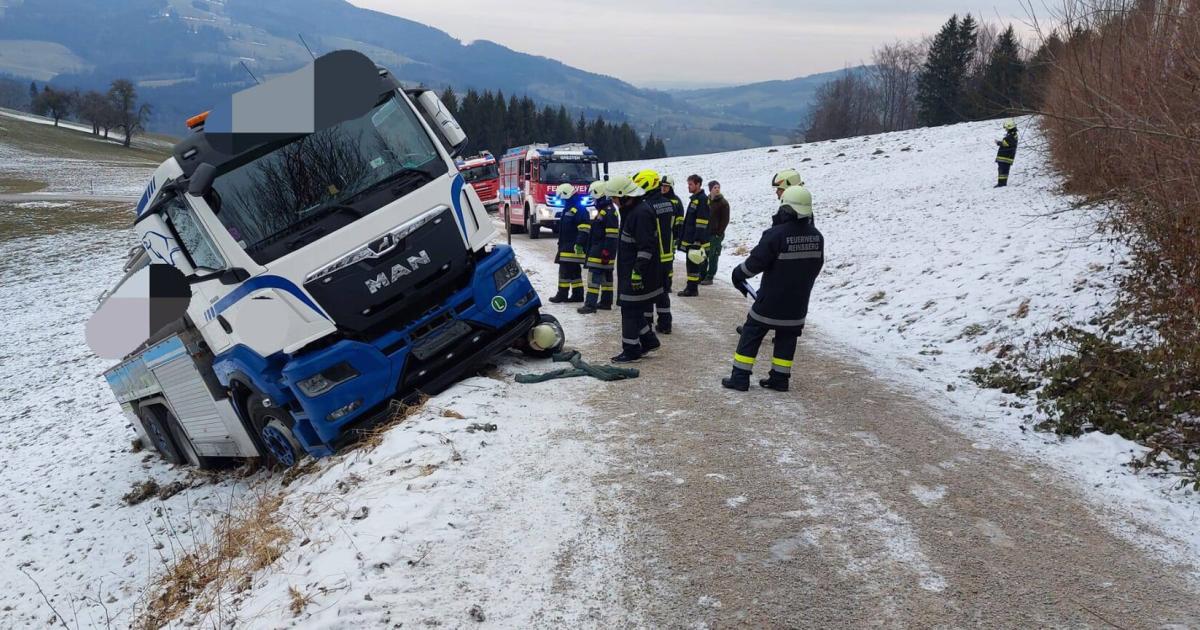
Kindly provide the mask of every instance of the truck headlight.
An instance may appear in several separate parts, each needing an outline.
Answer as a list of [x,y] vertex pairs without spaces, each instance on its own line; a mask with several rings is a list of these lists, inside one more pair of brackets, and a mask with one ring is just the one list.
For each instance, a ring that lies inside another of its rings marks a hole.
[[523,272],[516,259],[514,258],[507,263],[500,269],[494,273],[494,280],[496,291],[500,291],[516,279],[521,276]]
[[342,362],[324,370],[318,374],[302,380],[296,384],[307,397],[315,397],[325,393],[337,385],[360,375],[348,362]]

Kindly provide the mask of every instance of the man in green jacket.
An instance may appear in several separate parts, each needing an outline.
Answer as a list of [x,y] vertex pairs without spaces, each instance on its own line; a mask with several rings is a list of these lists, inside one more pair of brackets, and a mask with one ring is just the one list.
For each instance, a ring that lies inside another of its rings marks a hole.
[[709,193],[710,223],[708,259],[706,272],[702,281],[701,285],[712,285],[714,278],[718,271],[718,264],[725,232],[730,220],[730,207],[726,198],[722,195],[720,182],[714,180],[708,183]]

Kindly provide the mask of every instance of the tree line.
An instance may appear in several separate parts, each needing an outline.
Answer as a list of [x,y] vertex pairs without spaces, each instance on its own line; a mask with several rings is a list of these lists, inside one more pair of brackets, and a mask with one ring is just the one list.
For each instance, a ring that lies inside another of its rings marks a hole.
[[7,86],[5,104],[11,105],[18,104],[20,108],[35,114],[52,118],[56,127],[64,119],[80,121],[91,125],[93,134],[108,138],[111,131],[116,131],[123,135],[122,145],[129,147],[135,135],[144,131],[151,112],[150,105],[139,102],[136,86],[131,80],[117,79],[112,81],[107,92],[71,90],[44,85],[40,90],[36,82],[29,83],[27,97],[18,100],[13,92],[11,80],[6,81]]
[[607,122],[602,115],[589,119],[582,114],[573,120],[565,106],[554,108],[548,105],[540,107],[528,96],[519,98],[514,95],[506,98],[502,91],[498,92],[469,90],[460,98],[451,87],[442,92],[443,103],[451,110],[470,138],[470,150],[475,152],[486,150],[498,156],[510,148],[543,141],[552,145],[576,142],[587,143],[603,160],[620,161],[666,157],[667,153],[664,141],[652,134],[643,141],[635,130],[626,122]]
[[919,41],[900,41],[880,47],[872,53],[872,65],[848,70],[818,91],[813,111],[802,126],[804,141],[816,141],[993,118],[1026,112],[1039,103],[1041,85],[1052,50],[1062,42],[1049,38],[1031,55],[1023,48],[1012,26],[1001,29],[992,24],[980,23],[968,14],[951,16],[934,37]]

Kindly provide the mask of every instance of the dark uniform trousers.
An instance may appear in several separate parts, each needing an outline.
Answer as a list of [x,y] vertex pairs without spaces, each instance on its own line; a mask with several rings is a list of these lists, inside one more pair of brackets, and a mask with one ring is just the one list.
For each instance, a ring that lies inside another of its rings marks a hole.
[[613,305],[614,286],[612,269],[600,269],[588,268],[589,277],[587,293],[585,302],[587,306],[609,308]]
[[[742,331],[734,358],[734,369],[751,372],[764,338],[771,329],[761,324],[750,316],[742,326]],[[803,330],[803,326],[796,328],[775,329],[774,345],[771,372],[788,379],[791,374],[798,340]]]
[[655,310],[655,302],[652,298],[643,302],[625,302],[620,306],[622,330],[622,347],[624,351],[636,354],[640,353],[659,344],[657,336],[654,332],[651,325]]
[[672,252],[672,261],[668,263],[663,263],[661,268],[662,278],[663,293],[657,297],[654,306],[649,312],[647,316],[649,322],[652,324],[657,313],[659,325],[666,329],[672,328],[673,319],[671,308],[671,296],[673,276],[673,268],[674,256]]

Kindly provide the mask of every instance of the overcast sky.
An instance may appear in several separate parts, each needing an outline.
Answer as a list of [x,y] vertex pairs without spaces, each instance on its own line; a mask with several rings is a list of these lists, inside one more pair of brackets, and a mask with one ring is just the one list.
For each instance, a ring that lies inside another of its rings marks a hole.
[[[439,28],[464,41],[488,39],[519,51],[551,57],[580,68],[617,77],[639,85],[661,85],[676,82],[740,83],[800,76],[844,67],[867,59],[873,46],[890,40],[932,34],[953,13],[971,12],[990,21],[1013,22],[1020,30],[1028,19],[1024,0],[660,0],[652,2],[642,0],[448,0],[437,2],[406,0],[350,0],[353,4],[397,15]],[[1039,8],[1044,0],[1033,0]]]

